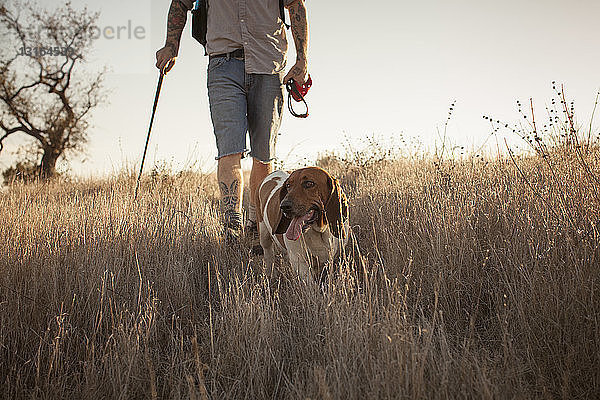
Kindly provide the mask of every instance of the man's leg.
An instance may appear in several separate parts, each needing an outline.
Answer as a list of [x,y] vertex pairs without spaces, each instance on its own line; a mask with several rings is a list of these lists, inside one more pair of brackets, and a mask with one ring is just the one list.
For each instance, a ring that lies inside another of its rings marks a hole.
[[262,162],[253,157],[253,163],[251,172],[249,185],[250,187],[250,201],[248,205],[248,213],[245,228],[245,235],[251,239],[251,244],[252,252],[258,255],[263,254],[263,249],[260,244],[258,226],[256,213],[256,209],[259,205],[258,198],[258,191],[263,180],[272,170],[272,162]]
[[256,217],[253,213],[252,209],[255,209],[256,205],[255,202],[257,198],[257,192],[262,182],[267,175],[272,172],[273,168],[272,166],[272,162],[265,163],[253,157],[253,163],[251,172],[249,186],[250,184],[250,202],[249,207],[250,211],[248,220],[254,222],[256,225]]
[[255,195],[261,182],[272,170],[272,161],[275,156],[275,148],[277,136],[281,120],[283,104],[283,85],[281,81],[281,74],[251,74],[246,78],[250,83],[248,93],[248,124],[251,150],[250,154],[253,158],[253,165],[250,179],[251,199],[255,200]]
[[209,60],[207,84],[210,108],[218,152],[218,168],[217,173],[218,183],[221,195],[221,209],[226,238],[229,242],[236,241],[241,234],[242,228],[241,201],[242,197],[243,183],[240,162],[242,155],[246,150],[246,139],[247,123],[246,112],[247,106],[245,88],[245,80],[244,61],[233,58],[217,57]]
[[221,195],[221,205],[224,225],[230,238],[230,239],[237,239],[241,233],[242,225],[242,216],[241,212],[242,206],[243,180],[241,165],[241,153],[221,157],[218,161],[217,177]]
[[255,205],[258,190],[262,181],[273,169],[272,161],[275,156],[275,145],[281,121],[281,112],[283,108],[283,94],[282,73],[272,75],[252,74],[245,77],[248,84],[248,132],[250,136],[250,154],[253,160],[250,181],[251,203],[249,207],[250,211],[246,225],[248,234],[252,237],[252,251],[259,255],[262,249],[260,245],[255,213],[252,212]]
[[260,184],[272,170],[272,161],[275,156],[276,137],[280,126],[283,104],[283,94],[282,73],[272,75],[262,74],[252,74],[245,77],[248,84],[248,124],[251,150],[250,154],[253,158],[253,166],[250,181],[251,200],[249,218],[247,225],[247,230],[253,237],[253,252],[260,253],[261,248],[258,242],[258,235],[256,221],[256,217],[251,214]]

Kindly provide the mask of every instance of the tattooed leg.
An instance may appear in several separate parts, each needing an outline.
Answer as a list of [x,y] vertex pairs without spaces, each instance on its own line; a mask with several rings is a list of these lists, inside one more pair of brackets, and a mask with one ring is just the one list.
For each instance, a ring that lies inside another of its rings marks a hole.
[[229,186],[223,181],[219,182],[222,198],[223,209],[227,211],[231,210],[234,211],[236,210],[237,203],[239,203],[238,191],[239,187],[239,180],[233,180]]
[[217,176],[221,193],[221,205],[225,226],[237,229],[241,228],[242,220],[241,212],[242,206],[243,180],[241,168],[241,154],[235,154],[220,158],[218,162],[218,167]]

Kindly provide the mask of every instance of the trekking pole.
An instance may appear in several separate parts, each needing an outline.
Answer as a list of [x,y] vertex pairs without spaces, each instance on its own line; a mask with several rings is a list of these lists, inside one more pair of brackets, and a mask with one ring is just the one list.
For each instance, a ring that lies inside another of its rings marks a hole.
[[163,78],[169,71],[173,67],[175,60],[171,59],[163,68],[159,73],[160,73],[157,86],[154,103],[151,118],[145,145],[141,163],[134,194],[134,202],[137,198],[137,195],[144,164],[151,131],[160,94]]

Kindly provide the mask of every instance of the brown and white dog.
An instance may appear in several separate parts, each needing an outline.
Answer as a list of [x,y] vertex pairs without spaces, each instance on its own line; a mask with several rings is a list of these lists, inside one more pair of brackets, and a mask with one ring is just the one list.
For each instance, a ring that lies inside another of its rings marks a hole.
[[274,252],[274,245],[287,254],[293,269],[302,277],[319,276],[324,263],[339,254],[348,241],[349,228],[348,207],[347,199],[336,180],[321,168],[309,167],[296,170],[289,174],[283,171],[276,171],[267,176],[262,182],[257,194],[257,213],[260,243],[264,250],[265,260],[268,270],[272,271]]

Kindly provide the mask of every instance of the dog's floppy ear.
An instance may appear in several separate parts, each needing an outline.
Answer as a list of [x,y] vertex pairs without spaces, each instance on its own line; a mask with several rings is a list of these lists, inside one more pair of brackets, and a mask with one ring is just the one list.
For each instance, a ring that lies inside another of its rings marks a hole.
[[[292,220],[284,216],[280,209],[279,211],[280,219],[274,232],[274,234],[285,234]],[[280,189],[280,193],[279,200],[278,204],[282,204],[281,203],[288,193],[286,185],[287,183],[287,179],[283,185]]]
[[332,233],[335,237],[340,238],[341,236],[341,229],[344,220],[347,220],[348,216],[348,205],[346,197],[342,191],[337,180],[329,176],[328,179],[328,185],[330,189],[330,195],[325,206],[326,218]]

